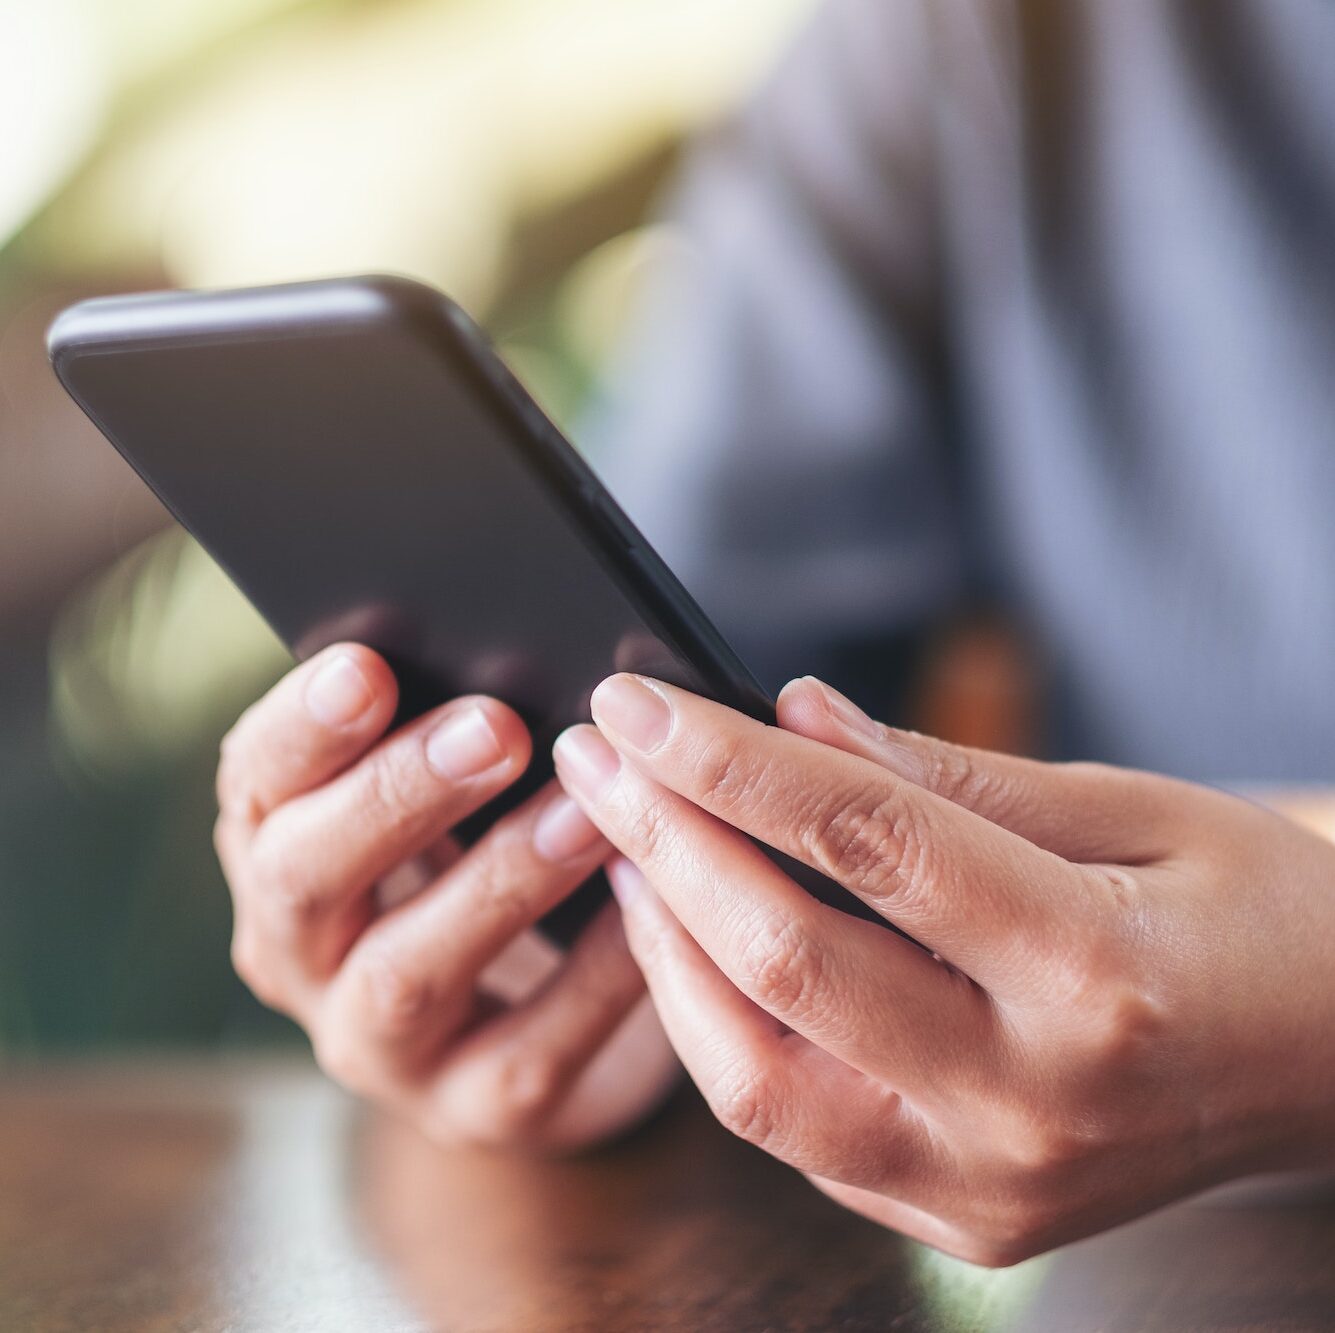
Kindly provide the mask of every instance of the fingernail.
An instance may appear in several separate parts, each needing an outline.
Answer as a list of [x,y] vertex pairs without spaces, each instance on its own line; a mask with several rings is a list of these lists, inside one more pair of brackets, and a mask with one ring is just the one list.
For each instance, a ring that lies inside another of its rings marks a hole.
[[431,734],[426,743],[426,759],[431,768],[448,779],[460,781],[479,776],[500,764],[506,757],[506,752],[485,713],[480,707],[474,705],[445,719]]
[[603,681],[593,693],[591,705],[594,718],[601,725],[605,725],[636,750],[647,753],[657,748],[667,737],[671,724],[671,711],[666,699],[655,689],[637,676],[622,674]]
[[649,888],[647,879],[635,864],[623,857],[619,857],[607,866],[607,875],[613,894],[624,911],[633,909],[636,904],[642,903]]
[[533,843],[538,855],[548,861],[558,863],[573,860],[587,853],[600,839],[600,832],[570,797],[563,792],[556,795],[541,814],[534,828]]
[[806,677],[821,693],[828,707],[837,720],[849,729],[861,735],[876,739],[881,736],[882,727],[844,695],[829,685],[812,677]]
[[905,740],[905,733],[879,723],[871,718],[837,690],[813,677],[805,677],[806,681],[818,688],[835,719],[853,733],[876,742],[875,758],[891,771],[918,785],[923,785],[925,774],[922,757],[914,747]]
[[374,702],[375,695],[353,658],[347,654],[338,654],[323,664],[308,683],[304,697],[308,711],[322,725],[333,728],[342,728],[350,725],[363,715]]
[[581,726],[566,731],[558,738],[554,751],[563,785],[592,801],[598,800],[614,779],[620,768],[620,760],[616,752],[593,727]]

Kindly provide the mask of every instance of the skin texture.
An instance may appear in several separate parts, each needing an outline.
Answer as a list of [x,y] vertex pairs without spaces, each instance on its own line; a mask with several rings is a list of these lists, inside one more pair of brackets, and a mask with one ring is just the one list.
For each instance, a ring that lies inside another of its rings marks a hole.
[[[722,1122],[860,1213],[976,1263],[1005,1265],[1107,1227],[1208,1185],[1254,1171],[1330,1164],[1335,1086],[1335,846],[1249,801],[1178,781],[1093,765],[1052,766],[954,747],[878,725],[818,681],[796,681],[782,695],[775,729],[657,682],[617,675],[593,696],[595,726],[568,731],[556,745],[559,779],[624,858],[611,864],[628,938],[673,1045]],[[919,943],[815,902],[742,836],[747,833],[821,870]]]
[[678,1073],[611,904],[594,920],[564,959],[530,927],[605,861],[611,849],[554,782],[464,851],[449,830],[518,778],[530,759],[530,740],[519,718],[501,703],[481,698],[455,700],[387,736],[397,701],[397,685],[385,661],[363,646],[337,645],[297,668],[243,716],[224,742],[218,780],[220,813],[214,839],[234,896],[234,966],[262,1000],[292,1016],[308,1031],[321,1064],[339,1083],[401,1113],[436,1140],[557,1151],[577,1150],[633,1124],[659,1101]]

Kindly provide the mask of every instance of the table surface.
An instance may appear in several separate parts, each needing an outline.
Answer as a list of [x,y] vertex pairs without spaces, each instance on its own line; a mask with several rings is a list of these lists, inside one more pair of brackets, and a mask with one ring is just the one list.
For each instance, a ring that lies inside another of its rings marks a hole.
[[361,1111],[301,1062],[155,1062],[13,1069],[0,1078],[0,1330],[387,1330],[747,1330],[1024,1329],[1063,1330],[1314,1329],[1335,1327],[1335,1188],[1325,1181],[1285,1181],[1209,1197],[1010,1270],[989,1273],[949,1260],[844,1213],[794,1175],[718,1130],[689,1091],[633,1138],[586,1159],[532,1162],[489,1153],[441,1153],[392,1121]]

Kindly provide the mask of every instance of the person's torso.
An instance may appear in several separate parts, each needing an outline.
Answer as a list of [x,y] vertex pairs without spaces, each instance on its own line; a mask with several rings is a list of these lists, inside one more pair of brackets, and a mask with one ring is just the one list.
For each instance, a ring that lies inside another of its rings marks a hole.
[[1329,779],[1335,772],[1335,167],[1335,6],[1323,0],[1053,0],[1007,6],[964,0],[940,7],[943,90],[938,142],[950,306],[946,323],[976,516],[984,525],[989,573],[1036,633],[1052,668],[1050,692],[1059,749],[1206,778],[1260,780]]

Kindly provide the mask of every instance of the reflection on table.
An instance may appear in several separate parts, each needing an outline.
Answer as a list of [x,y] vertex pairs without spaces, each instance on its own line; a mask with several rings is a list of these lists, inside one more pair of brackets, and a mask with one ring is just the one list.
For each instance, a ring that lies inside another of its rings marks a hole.
[[648,1128],[602,1153],[576,1160],[535,1162],[491,1153],[441,1152],[389,1119],[363,1113],[300,1062],[207,1064],[190,1062],[22,1069],[0,1081],[0,1327],[28,1330],[287,1329],[467,1330],[1062,1329],[1327,1328],[1335,1311],[1335,1192],[1322,1182],[1253,1186],[1183,1206],[1011,1270],[991,1273],[951,1261],[844,1213],[791,1173],[721,1132],[689,1090]]

